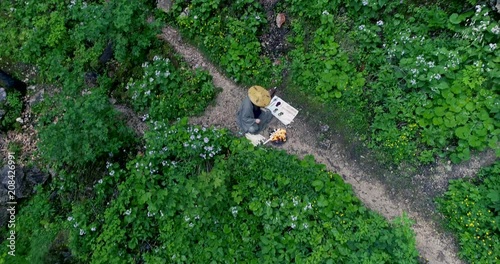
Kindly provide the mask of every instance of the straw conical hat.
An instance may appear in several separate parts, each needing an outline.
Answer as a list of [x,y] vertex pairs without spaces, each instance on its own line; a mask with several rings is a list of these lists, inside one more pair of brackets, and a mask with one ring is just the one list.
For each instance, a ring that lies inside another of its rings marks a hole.
[[259,107],[264,107],[268,106],[271,100],[270,93],[264,88],[260,86],[255,85],[255,86],[250,87],[248,91],[248,95],[250,99],[253,104]]

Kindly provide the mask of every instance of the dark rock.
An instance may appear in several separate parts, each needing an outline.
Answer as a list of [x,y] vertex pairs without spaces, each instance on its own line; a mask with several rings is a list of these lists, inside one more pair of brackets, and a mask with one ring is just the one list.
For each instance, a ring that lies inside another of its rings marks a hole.
[[[0,227],[2,227],[6,226],[9,216],[7,209],[9,207],[0,205]],[[0,195],[3,195],[2,191],[0,191]]]
[[27,169],[25,172],[26,177],[25,175],[26,180],[30,182],[33,186],[36,185],[46,183],[44,182],[48,179],[49,175],[41,171],[37,167],[34,167]]
[[113,56],[113,43],[111,42],[109,42],[101,55],[99,59],[99,62],[103,64],[105,64],[111,60]]
[[7,96],[5,88],[1,87],[0,88],[0,103],[6,100],[6,96]]
[[18,90],[23,96],[26,95],[27,88],[27,84],[15,78],[2,70],[0,70],[0,86],[1,86]]
[[[8,165],[4,166],[0,172],[0,177],[2,186],[0,187],[9,190],[9,181],[11,181],[12,176],[15,176],[14,180],[15,184],[13,189],[12,190],[16,192],[14,193],[17,199],[22,198],[29,194],[31,192],[26,188],[28,187],[24,179],[25,175],[22,169],[21,168],[16,166],[15,171],[14,169],[15,174],[9,173],[11,171]],[[11,178],[8,177],[10,176]]]
[[85,83],[88,87],[92,88],[96,87],[98,83],[97,81],[98,75],[96,73],[92,72],[86,72],[84,78]]

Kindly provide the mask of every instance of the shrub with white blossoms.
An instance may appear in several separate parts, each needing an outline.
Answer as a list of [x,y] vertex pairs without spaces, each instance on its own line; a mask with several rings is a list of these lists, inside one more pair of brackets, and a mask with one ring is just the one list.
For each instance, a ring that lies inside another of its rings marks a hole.
[[204,110],[207,105],[215,96],[215,89],[211,81],[211,76],[205,71],[198,70],[193,71],[188,67],[180,67],[176,67],[169,59],[158,56],[154,56],[153,60],[142,64],[143,75],[137,79],[131,78],[125,87],[131,97],[133,106],[136,111],[143,113],[142,121],[146,121],[151,118],[157,120],[166,119],[171,120],[180,117],[196,114]]

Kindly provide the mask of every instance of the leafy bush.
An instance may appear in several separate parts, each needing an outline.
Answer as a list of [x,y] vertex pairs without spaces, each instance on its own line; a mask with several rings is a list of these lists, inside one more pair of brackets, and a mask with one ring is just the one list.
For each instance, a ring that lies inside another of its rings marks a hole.
[[233,77],[235,81],[246,84],[265,83],[270,83],[272,69],[269,59],[261,56],[261,46],[257,34],[262,31],[262,27],[266,22],[265,16],[259,3],[252,0],[229,1],[225,0],[209,1],[196,0],[188,2],[179,1],[175,2],[172,15],[182,32],[196,42],[213,60],[218,62],[222,69]]
[[464,179],[451,181],[448,191],[438,200],[439,204],[439,209],[443,214],[446,220],[445,223],[451,230],[457,234],[460,245],[460,256],[471,263],[497,263],[500,259],[500,171],[500,163],[498,162],[489,167],[483,168],[475,179]]
[[10,248],[8,247],[9,241],[6,239],[2,242],[0,252],[0,263],[20,264],[29,263],[47,263],[52,256],[52,253],[59,254],[51,251],[51,246],[58,233],[62,228],[61,222],[57,218],[54,207],[49,200],[50,192],[45,189],[38,187],[34,196],[30,201],[23,203],[21,207],[16,206],[16,216],[14,229],[8,229],[8,232],[15,231],[15,256],[9,255]]
[[2,4],[0,16],[7,19],[1,21],[0,37],[6,40],[5,44],[0,52],[0,57],[6,57],[12,60],[35,65],[40,68],[38,72],[50,82],[69,79],[75,73],[76,79],[72,79],[69,83],[82,82],[82,75],[91,68],[93,72],[98,66],[98,59],[110,41],[113,45],[113,56],[119,63],[126,65],[142,59],[156,36],[158,29],[158,23],[149,23],[147,19],[151,2],[145,1],[77,1],[50,0],[41,2],[32,0],[22,1],[9,1]]
[[4,112],[4,116],[0,119],[1,123],[0,130],[7,130],[20,126],[16,119],[21,117],[22,107],[23,107],[22,98],[20,92],[16,91],[9,91],[4,102],[0,104],[0,111]]
[[144,72],[142,76],[139,80],[130,80],[126,87],[131,96],[132,104],[136,111],[143,112],[148,111],[147,116],[154,120],[171,120],[189,115],[195,115],[203,112],[207,105],[212,101],[215,96],[215,89],[213,85],[211,76],[205,71],[198,70],[194,72],[188,69],[182,68],[177,69],[168,58],[164,59],[159,56],[154,56],[152,63],[144,62],[142,66]]
[[[68,223],[72,230],[71,236],[74,243],[73,252],[83,261],[91,261],[95,263],[113,263],[137,261],[165,263],[225,261],[248,262],[322,262],[328,260],[335,262],[383,262],[416,263],[415,240],[405,217],[390,225],[380,216],[365,208],[339,176],[326,171],[310,157],[302,161],[283,152],[261,148],[256,149],[248,143],[235,139],[229,140],[223,131],[187,125],[187,120],[183,119],[171,127],[158,121],[145,135],[146,141],[145,152],[123,168],[115,164],[109,164],[109,174],[96,184],[97,196],[93,203],[80,208],[74,208]],[[108,205],[107,201],[111,195],[115,197]]]
[[346,90],[356,91],[361,89],[366,82],[362,74],[357,72],[350,62],[347,53],[339,50],[339,45],[335,40],[334,34],[338,32],[334,24],[332,15],[325,11],[321,16],[321,26],[316,29],[313,34],[311,40],[306,40],[305,32],[299,24],[295,24],[295,35],[290,41],[297,47],[289,53],[292,60],[291,70],[293,71],[292,78],[294,85],[301,87],[304,92],[308,92],[315,95],[321,100],[326,101],[340,98]]
[[[498,58],[499,51],[495,42],[500,32],[499,25],[493,18],[486,6],[476,6],[474,11],[459,14],[451,14],[436,6],[401,5],[395,1],[354,1],[343,4],[338,1],[321,1],[311,5],[303,1],[287,1],[286,5],[295,15],[304,17],[294,23],[294,33],[290,40],[296,47],[290,53],[292,61],[292,84],[327,101],[333,101],[346,112],[353,112],[355,120],[367,120],[369,127],[367,132],[368,146],[382,150],[389,155],[391,162],[412,161],[416,159],[424,163],[433,161],[436,156],[448,157],[455,163],[469,159],[473,150],[496,149],[499,156],[498,103],[500,99],[496,90],[500,81]],[[332,15],[329,10],[336,10],[341,6],[345,9]],[[349,30],[347,35],[342,34],[342,29]]]
[[116,153],[121,149],[131,145],[134,142],[131,130],[125,126],[123,120],[119,119],[118,113],[109,102],[102,89],[95,89],[88,93],[75,98],[65,97],[62,99],[57,97],[59,104],[53,107],[45,120],[42,118],[39,129],[39,139],[38,148],[40,156],[45,164],[49,164],[56,168],[60,168],[65,165],[80,167],[97,160],[105,155],[112,153]]

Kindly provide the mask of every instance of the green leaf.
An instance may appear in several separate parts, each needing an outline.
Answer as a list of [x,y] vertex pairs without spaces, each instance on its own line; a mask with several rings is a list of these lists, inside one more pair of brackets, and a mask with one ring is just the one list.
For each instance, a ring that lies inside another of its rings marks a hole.
[[470,134],[470,128],[467,126],[462,126],[455,129],[455,134],[458,138],[463,139],[467,139]]
[[316,180],[312,182],[312,186],[316,188],[315,189],[317,192],[321,190],[322,189],[324,185],[323,181],[319,180]]
[[450,17],[449,19],[450,23],[454,24],[458,24],[462,21],[457,13],[453,13]]
[[323,207],[324,207],[328,206],[329,202],[328,201],[324,196],[325,195],[320,195],[317,201],[318,206]]
[[446,108],[444,107],[436,107],[435,110],[435,114],[439,117],[444,116],[445,114]]
[[433,120],[433,124],[438,126],[442,124],[443,124],[443,118],[441,117],[434,117]]

